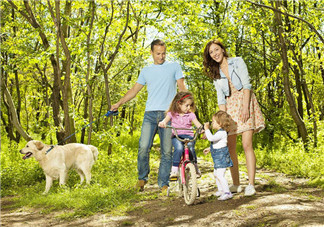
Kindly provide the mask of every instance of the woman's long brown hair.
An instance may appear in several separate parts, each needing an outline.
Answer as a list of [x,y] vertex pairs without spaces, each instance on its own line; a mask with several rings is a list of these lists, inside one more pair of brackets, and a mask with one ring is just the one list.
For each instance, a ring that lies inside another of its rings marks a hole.
[[224,51],[224,57],[228,57],[228,54],[226,50],[224,45],[220,41],[216,39],[208,42],[204,50],[203,60],[204,70],[204,71],[209,78],[213,80],[218,79],[220,79],[220,76],[219,63],[212,59],[209,53],[210,46],[213,44],[219,45]]

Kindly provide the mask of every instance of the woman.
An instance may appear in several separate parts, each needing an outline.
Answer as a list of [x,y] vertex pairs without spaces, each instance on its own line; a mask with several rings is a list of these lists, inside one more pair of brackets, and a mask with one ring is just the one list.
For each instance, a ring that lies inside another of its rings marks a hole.
[[243,59],[240,57],[229,58],[229,57],[223,44],[218,40],[213,40],[208,42],[204,51],[204,69],[208,77],[212,79],[217,92],[217,97],[219,109],[227,112],[233,119],[236,123],[236,127],[228,133],[228,146],[231,158],[233,162],[233,167],[231,167],[231,172],[233,184],[230,188],[231,192],[242,192],[242,187],[240,186],[239,175],[238,160],[236,150],[236,141],[237,135],[242,135],[242,143],[245,154],[249,180],[249,184],[245,189],[245,195],[250,196],[256,193],[254,185],[256,166],[256,159],[252,144],[253,133],[260,132],[265,126],[263,117],[255,96],[251,89],[252,89],[248,72],[247,67]]

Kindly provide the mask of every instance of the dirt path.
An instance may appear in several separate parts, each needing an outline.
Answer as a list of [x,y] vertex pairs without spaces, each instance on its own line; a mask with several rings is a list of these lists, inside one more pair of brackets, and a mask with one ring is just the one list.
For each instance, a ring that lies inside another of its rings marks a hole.
[[[257,195],[250,197],[244,197],[243,193],[236,194],[233,199],[226,201],[219,201],[212,195],[215,191],[215,185],[212,173],[212,165],[204,161],[199,161],[203,175],[199,181],[199,187],[202,195],[196,200],[194,205],[190,206],[185,205],[184,200],[178,197],[176,191],[168,197],[160,194],[155,181],[148,184],[144,193],[148,195],[158,195],[157,199],[142,202],[134,204],[135,208],[123,216],[115,216],[107,214],[98,214],[91,217],[78,219],[71,221],[63,221],[56,218],[59,213],[54,213],[43,215],[37,210],[30,210],[24,209],[14,210],[7,208],[10,203],[10,198],[2,198],[1,203],[1,226],[104,226],[187,226],[296,226],[324,226],[324,194],[323,190],[307,186],[306,179],[288,177],[279,173],[263,170],[258,170],[257,173],[256,185]],[[242,185],[247,185],[246,172],[240,172]],[[230,179],[229,171],[227,171],[227,178]]]

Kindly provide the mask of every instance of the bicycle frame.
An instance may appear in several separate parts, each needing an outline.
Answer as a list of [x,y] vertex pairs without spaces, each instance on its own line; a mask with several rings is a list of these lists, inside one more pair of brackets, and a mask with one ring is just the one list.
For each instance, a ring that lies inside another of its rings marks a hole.
[[185,146],[183,155],[179,165],[180,166],[181,176],[181,182],[182,184],[186,184],[185,174],[185,170],[186,166],[189,162],[192,162],[189,157],[189,149],[187,143],[191,142],[190,141],[186,141],[184,145]]
[[[178,140],[184,143],[184,152],[183,154],[179,165],[181,173],[181,182],[183,185],[186,184],[185,174],[185,170],[186,166],[189,162],[192,162],[189,157],[189,152],[188,143],[196,140],[201,128],[197,129],[176,128],[175,128],[171,126],[167,126],[165,127],[170,128],[174,130],[174,134]],[[178,136],[177,130],[185,130],[192,131],[196,130],[195,134],[194,132],[194,137],[193,139],[185,138],[183,139]]]
[[[196,168],[194,163],[190,160],[189,153],[188,143],[196,140],[199,133],[202,128],[201,126],[199,129],[191,129],[175,128],[171,126],[167,126],[167,128],[171,128],[174,130],[174,134],[178,140],[184,143],[184,152],[182,156],[181,160],[179,164],[179,167],[181,178],[178,178],[178,182],[179,190],[180,194],[184,196],[185,204],[189,205],[193,204],[196,198],[200,196],[200,191],[198,187],[197,186],[197,181]],[[185,138],[183,139],[178,136],[177,130],[196,130],[194,134],[194,138],[193,139]],[[169,189],[168,187],[168,196],[169,194]]]

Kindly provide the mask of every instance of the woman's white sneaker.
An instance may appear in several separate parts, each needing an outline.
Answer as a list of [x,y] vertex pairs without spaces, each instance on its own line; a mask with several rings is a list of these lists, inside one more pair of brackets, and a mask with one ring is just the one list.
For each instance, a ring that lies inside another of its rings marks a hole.
[[256,194],[256,191],[254,186],[250,184],[245,188],[245,196],[251,196]]
[[229,187],[230,191],[230,192],[235,193],[239,193],[243,191],[243,189],[241,185],[232,185]]

